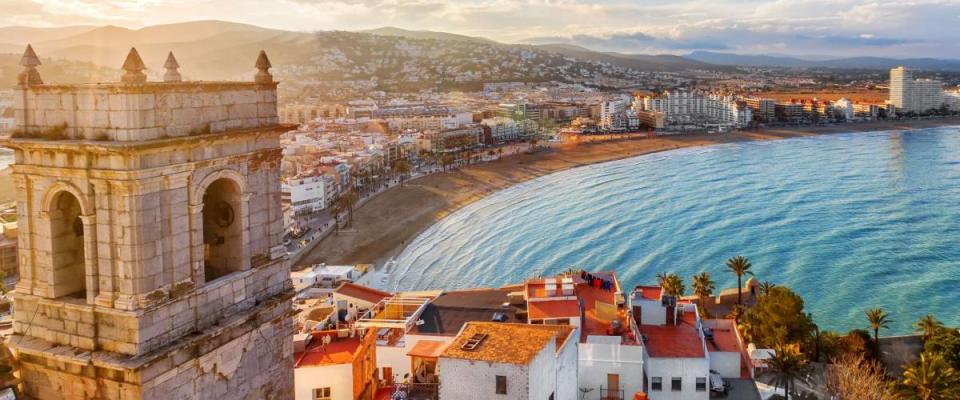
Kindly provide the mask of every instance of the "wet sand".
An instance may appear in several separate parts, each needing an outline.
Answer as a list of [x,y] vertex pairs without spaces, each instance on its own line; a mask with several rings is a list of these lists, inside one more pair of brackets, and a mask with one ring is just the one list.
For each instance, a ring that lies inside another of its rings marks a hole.
[[426,176],[409,182],[403,187],[395,187],[379,195],[355,211],[353,226],[338,234],[332,234],[321,241],[294,269],[315,263],[343,264],[374,263],[378,265],[402,251],[403,247],[431,225],[453,212],[492,193],[534,178],[575,167],[620,159],[667,150],[724,143],[771,140],[823,134],[900,129],[913,129],[960,124],[960,118],[939,120],[858,123],[833,126],[747,131],[719,134],[700,134],[650,138],[635,138],[597,142],[555,145],[552,149],[531,154],[506,155],[500,160],[469,166],[453,171]]

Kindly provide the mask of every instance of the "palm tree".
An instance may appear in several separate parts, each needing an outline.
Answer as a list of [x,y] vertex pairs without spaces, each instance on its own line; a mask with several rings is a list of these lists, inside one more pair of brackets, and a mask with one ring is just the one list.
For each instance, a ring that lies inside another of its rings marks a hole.
[[410,172],[410,165],[406,160],[402,159],[397,159],[394,163],[392,168],[395,173],[399,174],[400,183],[402,188],[404,185],[405,175]]
[[919,332],[923,333],[924,340],[927,340],[940,330],[944,328],[944,324],[938,320],[930,314],[927,315],[914,324],[914,326],[917,330]]
[[655,277],[658,283],[658,285],[663,286],[669,274],[665,272],[660,272],[656,273]]
[[874,333],[874,342],[879,353],[879,346],[878,333],[881,328],[888,328],[892,320],[888,319],[889,315],[880,308],[876,308],[865,311],[865,314],[869,321],[871,327]]
[[679,275],[672,273],[666,275],[661,285],[665,294],[678,297],[683,296],[686,290],[685,285],[682,279]]
[[352,223],[353,211],[355,206],[359,199],[358,193],[353,189],[342,194],[338,199],[334,209],[336,218],[338,218],[340,213],[344,211],[348,212],[348,225]]
[[918,361],[906,368],[901,381],[894,385],[898,398],[908,400],[944,400],[960,398],[960,375],[944,361],[941,355],[927,352],[923,352]]
[[746,257],[737,255],[737,256],[729,259],[726,264],[728,270],[736,274],[738,279],[738,305],[742,305],[742,277],[746,274],[753,275],[753,272],[751,271],[752,265]]
[[795,380],[802,378],[807,369],[807,363],[800,352],[793,346],[776,345],[775,349],[775,353],[769,360],[769,364],[773,374],[773,383],[776,387],[783,386],[788,400],[790,397],[790,388]]
[[776,285],[771,282],[767,281],[763,281],[759,286],[759,290],[761,294],[765,296],[769,294],[774,287],[776,287]]
[[712,296],[715,289],[715,283],[711,278],[708,272],[705,271],[693,276],[692,287],[694,293],[700,300],[701,307],[705,307],[705,298]]

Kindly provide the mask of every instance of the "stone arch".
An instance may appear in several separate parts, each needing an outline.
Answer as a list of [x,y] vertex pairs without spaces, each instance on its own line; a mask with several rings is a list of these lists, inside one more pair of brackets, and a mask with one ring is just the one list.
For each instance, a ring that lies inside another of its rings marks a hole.
[[191,207],[193,211],[194,235],[192,242],[197,249],[195,259],[200,261],[198,265],[202,271],[204,282],[209,282],[238,271],[249,269],[248,226],[248,213],[247,200],[249,196],[245,178],[235,171],[227,169],[210,173],[192,189]]
[[46,247],[49,251],[49,273],[46,279],[50,289],[48,295],[53,298],[86,298],[90,297],[87,277],[91,275],[94,266],[88,262],[89,233],[88,222],[83,207],[83,197],[76,194],[74,190],[50,190],[44,200],[44,214],[49,225],[49,243]]
[[42,198],[41,201],[42,212],[48,213],[52,208],[55,197],[63,192],[67,192],[71,194],[77,199],[82,213],[81,215],[89,216],[94,214],[94,210],[87,195],[74,185],[68,182],[58,181],[49,187]]

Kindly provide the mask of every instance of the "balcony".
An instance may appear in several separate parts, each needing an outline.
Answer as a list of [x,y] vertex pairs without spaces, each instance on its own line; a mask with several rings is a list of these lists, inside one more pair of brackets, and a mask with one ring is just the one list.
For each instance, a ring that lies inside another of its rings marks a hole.
[[615,388],[614,389],[602,387],[601,385],[600,390],[600,400],[624,400],[624,390]]

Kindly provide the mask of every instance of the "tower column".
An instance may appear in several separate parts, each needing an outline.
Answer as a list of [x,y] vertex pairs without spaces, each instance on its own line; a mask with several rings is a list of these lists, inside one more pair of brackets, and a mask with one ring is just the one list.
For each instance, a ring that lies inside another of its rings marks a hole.
[[203,217],[202,213],[203,209],[203,203],[188,206],[189,218],[190,243],[191,277],[198,287],[206,283],[204,272],[203,235]]
[[99,292],[97,244],[97,237],[96,214],[82,215],[80,217],[83,226],[83,239],[85,266],[85,276],[86,298],[88,304],[94,304]]

